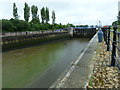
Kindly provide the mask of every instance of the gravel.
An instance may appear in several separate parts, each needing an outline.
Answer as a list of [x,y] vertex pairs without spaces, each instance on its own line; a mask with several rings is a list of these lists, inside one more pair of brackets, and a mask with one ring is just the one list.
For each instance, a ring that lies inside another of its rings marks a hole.
[[94,66],[93,73],[92,73],[90,78],[88,84],[87,88],[113,88],[111,89],[115,88],[120,90],[120,72],[118,68],[116,67],[114,67],[110,66],[110,61],[111,63],[110,57],[111,59],[111,53],[110,51],[106,51],[106,47],[104,42],[100,43],[98,43],[98,48],[96,50],[96,54],[94,58],[93,59],[95,63]]

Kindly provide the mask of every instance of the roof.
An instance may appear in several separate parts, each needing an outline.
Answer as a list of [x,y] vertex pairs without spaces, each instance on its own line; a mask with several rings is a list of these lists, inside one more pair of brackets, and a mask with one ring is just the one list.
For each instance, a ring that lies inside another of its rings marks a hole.
[[89,29],[94,27],[75,27],[75,29]]

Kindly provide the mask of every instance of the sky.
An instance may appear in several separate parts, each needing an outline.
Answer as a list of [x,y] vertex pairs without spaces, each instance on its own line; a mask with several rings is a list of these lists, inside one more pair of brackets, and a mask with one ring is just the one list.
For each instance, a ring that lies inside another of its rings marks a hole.
[[[56,15],[56,23],[60,23],[65,24],[70,23],[76,25],[98,25],[98,21],[100,20],[102,25],[108,25],[112,24],[113,21],[117,20],[118,10],[118,1],[120,0],[0,0],[0,19],[8,19],[13,18],[13,2],[14,4],[15,2],[18,9],[18,14],[20,17],[20,19],[24,20],[24,12],[23,7],[24,9],[24,5],[25,1],[31,8],[32,5],[36,5],[38,8],[39,9],[38,12],[40,20],[41,21],[40,13],[40,9],[43,7],[47,7],[49,8],[50,16],[50,22],[51,24],[51,20],[52,10],[54,10]],[[30,19],[31,21],[31,16]]]

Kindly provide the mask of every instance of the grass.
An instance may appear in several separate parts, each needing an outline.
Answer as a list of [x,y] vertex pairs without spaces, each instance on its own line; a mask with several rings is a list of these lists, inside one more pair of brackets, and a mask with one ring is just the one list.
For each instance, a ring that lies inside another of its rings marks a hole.
[[120,25],[118,25],[118,30],[116,31],[120,32]]
[[91,76],[88,84],[89,87],[93,87],[93,82],[94,78],[95,77]]
[[118,32],[120,32],[120,29],[118,29]]

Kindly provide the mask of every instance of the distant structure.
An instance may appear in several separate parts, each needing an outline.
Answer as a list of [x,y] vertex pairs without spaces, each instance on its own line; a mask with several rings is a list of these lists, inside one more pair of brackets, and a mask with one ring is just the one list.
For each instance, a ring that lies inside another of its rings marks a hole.
[[120,10],[120,0],[118,3],[118,14],[117,18],[119,22],[118,22],[120,25],[120,12],[119,14]]
[[118,13],[120,10],[120,0],[118,3]]

